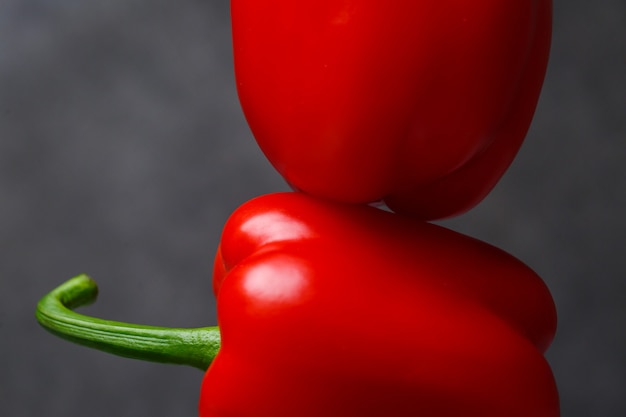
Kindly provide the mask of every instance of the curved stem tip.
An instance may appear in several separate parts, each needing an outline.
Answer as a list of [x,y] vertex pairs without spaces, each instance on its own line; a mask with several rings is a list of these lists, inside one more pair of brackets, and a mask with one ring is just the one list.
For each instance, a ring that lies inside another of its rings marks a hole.
[[120,356],[162,363],[181,364],[192,366],[205,371],[214,359],[220,347],[220,335],[218,327],[191,328],[169,328],[131,324],[94,318],[77,313],[71,310],[95,302],[98,292],[97,283],[85,275],[79,275],[67,281],[43,297],[37,305],[36,314],[37,319],[44,328],[54,334],[69,341]]

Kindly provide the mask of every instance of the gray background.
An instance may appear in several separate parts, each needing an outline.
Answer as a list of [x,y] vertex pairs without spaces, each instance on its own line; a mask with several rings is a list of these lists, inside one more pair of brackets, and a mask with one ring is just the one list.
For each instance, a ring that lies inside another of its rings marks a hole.
[[[190,368],[151,364],[114,357],[57,340],[37,326],[32,313],[37,299],[62,281],[80,272],[89,272],[101,285],[101,300],[84,312],[118,320],[168,326],[201,326],[215,324],[210,268],[222,225],[231,211],[252,196],[287,189],[257,148],[242,117],[234,89],[227,0],[159,0],[1,0],[0,11],[0,416],[195,416],[202,373]],[[547,280],[558,305],[561,322],[556,340],[548,355],[561,389],[563,416],[626,416],[626,170],[623,162],[626,157],[626,3],[622,0],[555,0],[553,52],[546,83],[531,131],[515,163],[490,196],[476,210],[445,224],[499,246],[525,261]]]

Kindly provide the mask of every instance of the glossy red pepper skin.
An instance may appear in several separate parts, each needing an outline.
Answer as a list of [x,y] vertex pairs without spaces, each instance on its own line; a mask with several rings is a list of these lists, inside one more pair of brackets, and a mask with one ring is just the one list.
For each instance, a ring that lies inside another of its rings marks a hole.
[[370,207],[327,202],[298,193],[282,193],[257,198],[239,208],[227,222],[215,262],[214,287],[217,296],[222,345],[203,382],[200,406],[200,417],[386,416],[471,417],[558,417],[558,398],[552,373],[542,354],[551,342],[557,321],[552,297],[542,280],[521,262],[495,247],[443,228]]
[[384,200],[391,209],[423,219],[436,219],[461,214],[482,200],[498,181],[515,157],[531,122],[545,74],[551,38],[551,0],[451,0],[433,1],[411,0],[327,0],[305,1],[279,0],[231,0],[235,72],[241,104],[255,138],[268,159],[290,184],[302,191],[338,201],[360,203]]

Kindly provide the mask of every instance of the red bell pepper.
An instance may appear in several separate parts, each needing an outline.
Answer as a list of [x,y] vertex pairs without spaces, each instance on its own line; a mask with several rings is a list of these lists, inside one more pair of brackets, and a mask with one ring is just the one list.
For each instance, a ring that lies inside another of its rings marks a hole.
[[307,1],[279,0],[231,0],[235,72],[238,91],[244,114],[261,149],[286,181],[299,190],[338,201],[361,203],[383,200],[392,210],[428,220],[453,216],[470,209],[486,196],[509,166],[522,143],[531,122],[545,74],[551,38],[551,0],[428,0],[323,0]]
[[558,396],[551,371],[542,354],[555,336],[556,313],[551,295],[542,280],[520,261],[490,245],[431,224],[370,207],[328,202],[298,193],[282,193],[257,198],[239,208],[226,223],[215,263],[214,290],[217,296],[220,339],[217,328],[165,330],[100,321],[74,314],[63,307],[75,307],[93,298],[93,284],[83,278],[56,290],[39,304],[38,318],[46,328],[71,340],[126,356],[141,357],[147,349],[149,359],[208,367],[201,390],[200,413],[202,417],[384,416],[473,417],[558,417]]

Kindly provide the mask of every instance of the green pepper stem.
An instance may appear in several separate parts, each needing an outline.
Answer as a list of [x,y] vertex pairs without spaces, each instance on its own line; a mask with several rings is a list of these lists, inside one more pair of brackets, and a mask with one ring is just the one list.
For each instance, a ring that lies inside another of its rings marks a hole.
[[67,281],[43,297],[37,305],[36,314],[37,319],[44,328],[57,336],[75,343],[125,357],[163,363],[189,365],[206,371],[220,349],[220,335],[218,327],[193,328],[168,328],[131,324],[94,318],[71,311],[81,306],[90,304],[97,298],[98,290],[97,283],[85,275],[79,275]]

